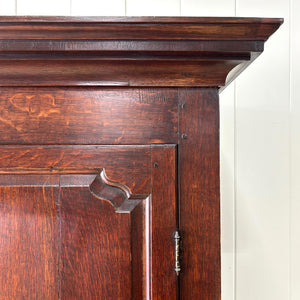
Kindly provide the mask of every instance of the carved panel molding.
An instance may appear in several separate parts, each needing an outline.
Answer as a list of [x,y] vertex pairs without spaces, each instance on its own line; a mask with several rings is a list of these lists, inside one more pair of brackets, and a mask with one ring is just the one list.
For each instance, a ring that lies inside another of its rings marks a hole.
[[108,201],[115,209],[116,213],[128,213],[132,211],[141,201],[146,199],[149,196],[141,195],[132,195],[128,187],[120,183],[113,181],[109,180],[106,175],[104,169],[102,169],[99,175],[98,174],[90,186],[91,192],[98,198]]

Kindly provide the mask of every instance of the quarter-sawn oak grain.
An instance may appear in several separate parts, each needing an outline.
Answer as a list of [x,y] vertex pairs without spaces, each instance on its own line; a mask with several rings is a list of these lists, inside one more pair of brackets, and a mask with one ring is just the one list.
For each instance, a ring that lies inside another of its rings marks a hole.
[[[150,173],[151,167],[151,146],[146,145],[140,146],[108,146],[94,145],[76,146],[72,145],[64,146],[17,146],[8,145],[4,146],[0,146],[0,174],[6,174],[6,183],[9,184],[9,174],[13,172],[19,174],[39,174],[44,173],[48,174],[79,173],[83,173],[98,174],[100,169],[104,168],[107,175],[111,180],[117,181],[127,186],[133,193],[137,194],[150,193],[151,187]],[[118,162],[117,168],[112,167]]]
[[57,144],[137,144],[166,143],[177,143],[177,89],[164,89],[160,90],[146,89],[82,89],[72,88],[68,89],[58,88],[5,88],[0,90],[0,104],[2,108],[0,112],[0,127],[1,137],[0,144]]
[[[219,136],[218,93],[263,52],[265,40],[282,25],[283,19],[250,18],[126,17],[0,17],[0,269],[1,299],[48,300],[63,299],[144,300],[219,300],[221,296],[220,258]],[[182,236],[181,271],[178,277],[174,269],[176,261],[174,237],[175,230]]]
[[58,195],[58,186],[39,186],[29,187],[31,180],[26,182],[26,178],[23,178],[22,183],[17,186],[0,186],[0,218],[1,222],[0,231],[0,299],[6,300],[19,299],[56,299],[59,291],[58,264],[58,217],[56,200]]

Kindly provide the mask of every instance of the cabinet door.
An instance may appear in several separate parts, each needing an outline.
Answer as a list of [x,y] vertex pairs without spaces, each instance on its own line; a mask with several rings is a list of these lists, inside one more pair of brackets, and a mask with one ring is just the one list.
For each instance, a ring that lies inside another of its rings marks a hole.
[[173,234],[177,227],[176,220],[176,147],[172,145],[164,146],[1,146],[0,169],[0,272],[1,299],[133,299],[177,299],[177,279],[174,270],[174,247]]

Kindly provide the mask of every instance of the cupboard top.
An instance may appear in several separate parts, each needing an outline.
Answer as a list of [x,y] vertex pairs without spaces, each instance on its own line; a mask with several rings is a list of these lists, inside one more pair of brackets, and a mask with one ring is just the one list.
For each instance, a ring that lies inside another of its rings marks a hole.
[[0,39],[66,39],[70,40],[77,39],[90,39],[113,40],[117,39],[126,40],[217,40],[265,40],[282,24],[283,20],[279,18],[241,18],[207,17],[44,17],[6,16],[0,18]]
[[40,17],[6,16],[0,18],[0,86],[83,86],[178,87],[222,87],[227,85],[263,51],[264,43],[282,23],[283,19],[251,18],[150,17]]

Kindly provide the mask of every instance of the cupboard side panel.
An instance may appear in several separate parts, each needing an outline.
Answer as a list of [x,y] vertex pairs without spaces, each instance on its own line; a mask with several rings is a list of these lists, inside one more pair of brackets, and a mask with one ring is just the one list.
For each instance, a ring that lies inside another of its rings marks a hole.
[[220,234],[220,212],[219,179],[219,115],[218,90],[213,88],[206,89],[179,89],[180,101],[179,123],[181,138],[179,142],[179,163],[180,217],[180,227],[182,235],[183,252],[182,269],[182,274],[180,282],[181,298],[185,300],[194,299],[204,300],[209,299],[220,299],[221,295]]

